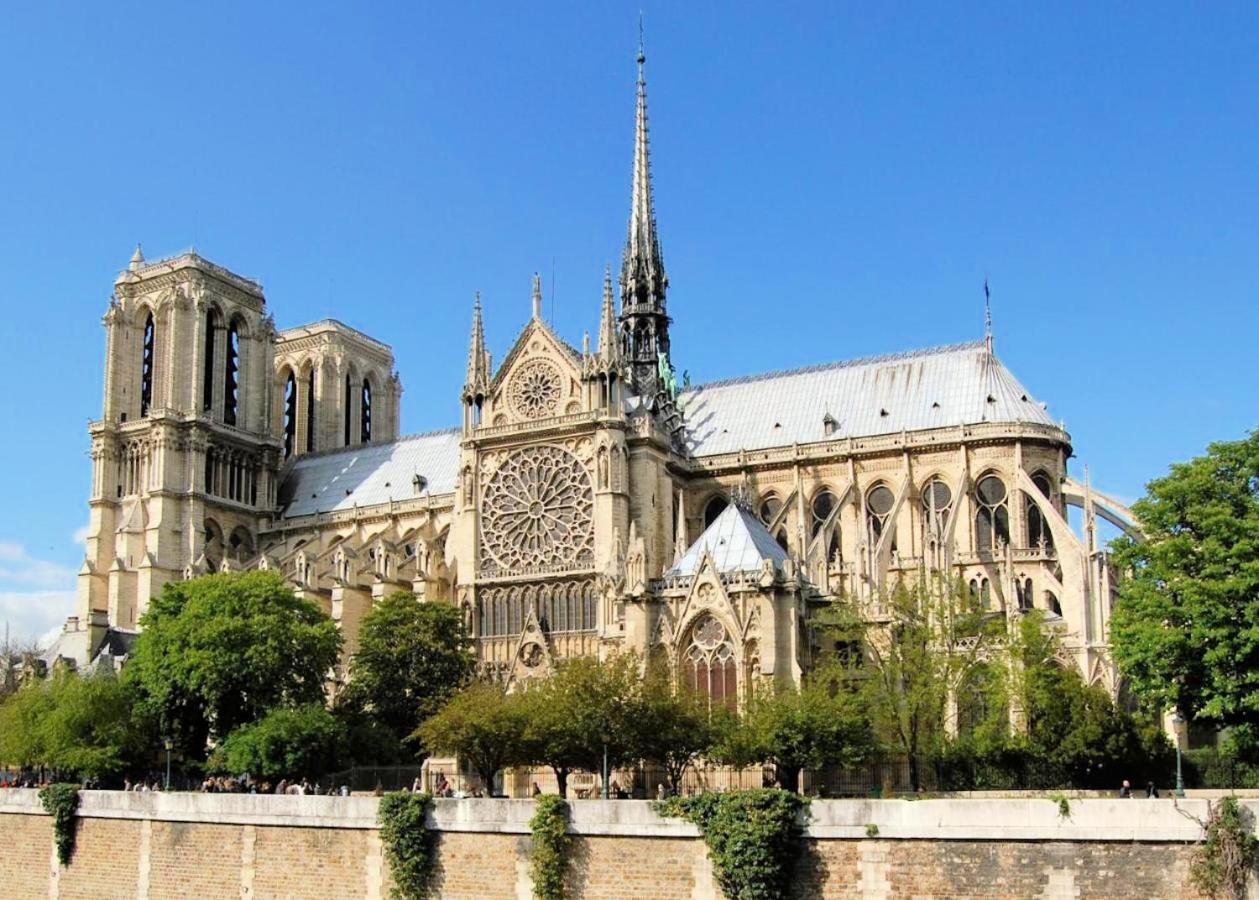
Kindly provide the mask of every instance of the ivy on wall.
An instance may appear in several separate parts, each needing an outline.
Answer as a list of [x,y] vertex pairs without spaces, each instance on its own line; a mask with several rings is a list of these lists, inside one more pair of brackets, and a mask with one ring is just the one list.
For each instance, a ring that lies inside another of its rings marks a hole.
[[534,897],[538,900],[561,900],[564,896],[564,883],[571,838],[568,831],[568,804],[560,795],[548,795],[538,796],[536,810],[529,823],[533,839],[530,854],[530,862]]
[[807,801],[792,792],[774,788],[719,793],[711,792],[683,798],[670,798],[655,805],[662,815],[684,818],[699,827],[709,851],[718,884],[728,900],[775,900],[783,896],[803,847],[802,815],[807,809]]
[[431,800],[430,794],[399,791],[385,794],[381,799],[378,814],[381,824],[380,835],[391,869],[393,883],[392,900],[421,900],[426,895],[432,875],[435,835],[427,827],[426,816]]
[[54,837],[58,860],[62,866],[68,866],[72,860],[75,844],[77,825],[77,811],[79,804],[79,785],[70,783],[56,783],[43,788],[38,795],[45,810],[53,819]]
[[1236,796],[1229,796],[1214,805],[1204,826],[1205,836],[1195,851],[1191,864],[1191,880],[1208,898],[1224,897],[1236,900],[1246,897],[1249,877],[1259,863],[1259,841],[1255,836],[1255,817],[1249,810],[1239,804]]

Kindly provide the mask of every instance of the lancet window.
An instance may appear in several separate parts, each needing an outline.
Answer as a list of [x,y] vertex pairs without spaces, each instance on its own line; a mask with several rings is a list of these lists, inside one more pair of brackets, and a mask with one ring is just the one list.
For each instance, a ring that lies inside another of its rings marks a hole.
[[[867,510],[867,523],[870,547],[874,547],[878,545],[884,533],[893,524],[890,520],[891,513],[895,502],[895,498],[891,490],[885,485],[880,484],[872,489],[867,496],[866,506]],[[893,534],[891,549],[895,550],[895,538]]]
[[[783,504],[782,500],[774,494],[768,494],[761,503],[759,511],[759,516],[764,524],[769,527],[782,510]],[[784,550],[788,549],[786,528],[780,525],[774,536],[775,540]]]
[[811,523],[810,528],[810,538],[815,539],[831,519],[830,530],[826,542],[826,555],[828,560],[835,560],[839,558],[841,552],[840,533],[831,517],[837,505],[837,500],[834,494],[826,489],[821,489],[814,495],[810,508]]
[[207,412],[213,409],[215,360],[216,344],[216,333],[219,324],[216,310],[211,308],[206,311],[205,327],[202,395],[202,409]]
[[296,449],[298,400],[297,381],[291,369],[287,375],[285,382],[283,405],[283,454],[285,459],[290,458]]
[[936,477],[927,484],[922,494],[923,512],[927,534],[940,538],[946,533],[951,511],[952,493],[947,483]]
[[224,422],[229,425],[238,425],[240,358],[240,334],[238,322],[233,321],[228,328],[225,350],[224,395]]
[[704,511],[704,524],[706,528],[712,525],[725,509],[728,505],[728,500],[723,496],[719,495],[711,499],[706,505]]
[[530,588],[492,588],[483,594],[479,612],[479,633],[481,637],[496,637],[519,634],[523,628],[525,618],[531,611],[545,632],[554,633],[593,631],[596,627],[597,604],[594,584],[591,580],[540,585]]
[[155,355],[156,333],[154,315],[150,312],[146,317],[143,334],[141,369],[140,404],[140,417],[146,417],[152,404],[155,368]]
[[1009,517],[1006,487],[999,477],[990,474],[981,478],[976,487],[975,547],[978,552],[991,552],[999,544],[1009,544]]
[[316,427],[315,380],[315,370],[313,365],[308,374],[305,385],[306,395],[306,431],[305,448],[307,452],[314,452],[316,445],[315,441]]
[[351,376],[346,374],[344,384],[344,427],[343,431],[344,445],[349,446],[351,442],[352,424],[352,404],[353,396]]
[[735,650],[726,629],[715,617],[705,614],[696,620],[690,631],[690,641],[683,652],[681,662],[681,674],[688,686],[699,695],[707,698],[711,707],[723,705],[732,710],[737,707],[737,671]]
[[[1027,540],[1029,547],[1040,547],[1053,548],[1053,543],[1052,533],[1044,514],[1033,498],[1025,494]],[[1052,483],[1048,474],[1042,471],[1038,471],[1032,475],[1032,481],[1045,499],[1052,502]]]
[[363,380],[361,393],[360,438],[360,443],[370,443],[372,439],[372,388],[370,380],[366,376]]

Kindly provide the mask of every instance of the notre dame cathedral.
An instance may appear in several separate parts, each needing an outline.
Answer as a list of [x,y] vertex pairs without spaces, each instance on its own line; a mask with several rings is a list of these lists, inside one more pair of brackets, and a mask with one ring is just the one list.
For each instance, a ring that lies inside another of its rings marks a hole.
[[[104,321],[107,342],[103,413],[91,426],[91,523],[77,605],[54,652],[84,667],[124,659],[150,597],[171,580],[253,568],[274,570],[336,620],[352,653],[362,618],[377,599],[399,590],[461,609],[484,671],[509,682],[545,671],[560,657],[631,650],[660,660],[714,699],[738,698],[757,677],[796,683],[816,652],[810,616],[839,593],[854,599],[877,618],[886,587],[931,571],[962,579],[993,611],[1013,618],[1035,607],[1062,636],[1063,662],[1115,690],[1106,644],[1113,574],[1097,535],[1097,516],[1131,530],[1128,510],[1067,474],[1072,440],[995,355],[990,330],[983,340],[694,385],[677,383],[670,337],[669,282],[653,207],[643,55],[639,52],[630,219],[619,275],[604,278],[594,339],[574,346],[544,321],[536,275],[531,316],[497,366],[484,342],[480,301],[473,308],[461,421],[448,431],[400,436],[401,387],[390,346],[333,319],[277,331],[259,285],[193,253],[149,263],[138,250],[118,279]],[[1069,505],[1079,507],[1078,531],[1067,522]]]

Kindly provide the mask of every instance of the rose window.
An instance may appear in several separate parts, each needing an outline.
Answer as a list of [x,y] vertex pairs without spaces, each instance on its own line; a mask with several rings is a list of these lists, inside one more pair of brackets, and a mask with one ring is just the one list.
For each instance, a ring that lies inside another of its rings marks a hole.
[[484,545],[493,561],[509,573],[546,568],[561,568],[590,560],[592,553],[592,517],[593,493],[589,473],[577,458],[562,448],[545,446],[522,450],[510,456],[493,475],[486,486],[482,509]]
[[511,406],[517,414],[525,418],[536,419],[554,415],[558,407],[561,392],[562,378],[558,370],[548,362],[538,359],[526,364],[511,380],[508,393]]

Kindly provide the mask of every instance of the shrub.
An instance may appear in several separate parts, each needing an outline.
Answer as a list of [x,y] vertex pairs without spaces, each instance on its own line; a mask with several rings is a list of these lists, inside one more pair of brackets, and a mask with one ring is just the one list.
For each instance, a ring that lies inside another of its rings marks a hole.
[[434,836],[427,827],[426,815],[431,798],[428,794],[400,791],[385,794],[380,802],[378,814],[381,822],[381,837],[391,868],[394,884],[391,896],[396,900],[421,900],[426,893],[432,873],[432,856]]
[[58,783],[43,788],[38,794],[45,810],[53,818],[54,836],[59,863],[63,866],[69,866],[74,852],[77,824],[77,811],[79,803],[79,788],[78,784]]
[[779,789],[754,789],[725,793],[706,793],[691,797],[671,798],[656,804],[661,814],[685,818],[699,827],[709,851],[718,884],[728,900],[772,900],[782,897],[802,848],[801,815],[808,803],[794,793]]
[[542,795],[537,798],[536,812],[529,822],[533,840],[530,855],[530,860],[534,897],[538,900],[562,900],[564,893],[564,878],[567,861],[567,850],[571,839],[568,833],[568,803],[558,795]]
[[1254,835],[1254,815],[1239,804],[1236,797],[1226,797],[1213,807],[1205,826],[1205,838],[1196,850],[1191,866],[1191,879],[1197,887],[1210,897],[1224,896],[1238,900],[1245,897],[1248,877],[1259,861],[1259,842]]

